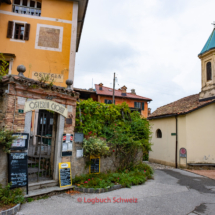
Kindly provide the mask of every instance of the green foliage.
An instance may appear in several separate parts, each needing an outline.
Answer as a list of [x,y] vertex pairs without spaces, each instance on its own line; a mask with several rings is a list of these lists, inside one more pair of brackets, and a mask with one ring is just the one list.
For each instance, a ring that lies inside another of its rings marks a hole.
[[1,52],[0,55],[0,61],[2,62],[0,66],[0,80],[1,80],[3,76],[7,75],[9,71],[9,64],[5,59],[5,58]]
[[13,141],[14,140],[18,137],[14,136],[11,135],[15,132],[10,130],[5,130],[2,128],[0,128],[0,146],[4,147],[3,148],[3,151],[6,153],[10,153],[10,149]]
[[73,184],[74,184],[79,187],[90,188],[106,188],[111,187],[116,184],[120,184],[125,187],[131,187],[132,185],[136,185],[144,183],[146,180],[152,178],[153,173],[152,168],[145,164],[137,164],[131,171],[127,170],[120,171],[113,173],[88,174],[79,176],[76,176],[73,180]]
[[101,156],[105,156],[109,155],[109,147],[107,145],[106,141],[100,138],[96,137],[89,137],[88,139],[84,139],[83,142],[84,155],[87,156],[91,156],[89,155],[95,156],[99,155]]
[[140,112],[135,112],[131,113],[129,108],[127,104],[123,103],[119,105],[109,104],[105,104],[93,101],[92,99],[88,99],[80,102],[77,104],[76,125],[76,130],[85,134],[85,135],[102,137],[106,138],[107,142],[111,144],[111,147],[115,153],[116,158],[117,162],[115,165],[122,169],[131,169],[135,164],[137,155],[139,150],[147,151],[151,151],[151,145],[149,141],[151,136],[150,127],[149,122],[138,113]]
[[39,74],[42,75],[37,78],[40,83],[48,83],[48,84],[51,88],[53,86],[54,78],[51,77],[50,74]]
[[23,190],[21,188],[11,189],[10,190],[11,185],[9,184],[5,187],[3,188],[1,184],[0,185],[0,206],[9,205],[17,204],[25,202],[24,201],[24,197]]

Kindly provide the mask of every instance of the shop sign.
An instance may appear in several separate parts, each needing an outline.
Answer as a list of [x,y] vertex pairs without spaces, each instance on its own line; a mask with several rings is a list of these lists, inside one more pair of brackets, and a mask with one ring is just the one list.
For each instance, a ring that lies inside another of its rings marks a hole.
[[62,74],[46,73],[40,72],[34,72],[36,71],[32,72],[32,78],[35,80],[37,80],[43,77],[49,76],[49,78],[55,82],[59,83],[63,83],[64,77],[64,75]]
[[68,110],[62,105],[53,101],[48,100],[44,100],[40,99],[42,100],[38,100],[26,101],[24,111],[25,113],[30,111],[39,109],[40,110],[48,110],[56,112],[62,115],[66,118],[67,118],[68,114]]

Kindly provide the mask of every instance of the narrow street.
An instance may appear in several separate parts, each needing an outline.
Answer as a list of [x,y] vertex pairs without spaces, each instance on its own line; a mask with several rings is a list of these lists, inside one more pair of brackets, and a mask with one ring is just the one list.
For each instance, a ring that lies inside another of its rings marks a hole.
[[[67,215],[74,214],[78,215],[87,214],[130,214],[134,215],[138,214],[155,215],[177,215],[175,214],[184,215],[204,214],[211,215],[215,214],[215,180],[214,180],[182,170],[169,168],[156,168],[155,171],[154,180],[148,180],[145,184],[138,186],[134,186],[131,188],[126,188],[106,193],[98,194],[79,194],[75,195],[63,194],[57,195],[44,200],[40,200],[24,204],[21,209],[18,215],[28,215],[33,214],[38,215],[42,214],[51,215],[58,215],[62,214]],[[96,203],[92,204],[93,198],[102,199],[106,199],[107,203]],[[123,200],[132,198],[132,202],[122,202],[122,198]],[[135,203],[135,199],[137,199],[137,203]]]

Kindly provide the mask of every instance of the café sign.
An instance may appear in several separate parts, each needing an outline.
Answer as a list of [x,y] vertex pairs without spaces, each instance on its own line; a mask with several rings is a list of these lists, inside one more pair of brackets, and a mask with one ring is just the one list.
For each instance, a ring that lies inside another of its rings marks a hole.
[[67,118],[68,114],[68,109],[66,108],[62,105],[53,101],[47,100],[40,99],[42,100],[38,100],[26,101],[24,111],[25,113],[30,111],[39,109],[40,110],[48,110],[56,112],[62,115],[66,118]]

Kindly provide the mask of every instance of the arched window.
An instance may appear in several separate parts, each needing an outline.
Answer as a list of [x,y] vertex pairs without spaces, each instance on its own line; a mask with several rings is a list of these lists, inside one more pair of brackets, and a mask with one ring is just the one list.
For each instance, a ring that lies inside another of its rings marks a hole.
[[207,76],[207,81],[213,80],[212,79],[212,75],[211,62],[209,62],[206,64]]
[[160,129],[159,128],[156,132],[157,139],[158,138],[162,138],[162,133]]

